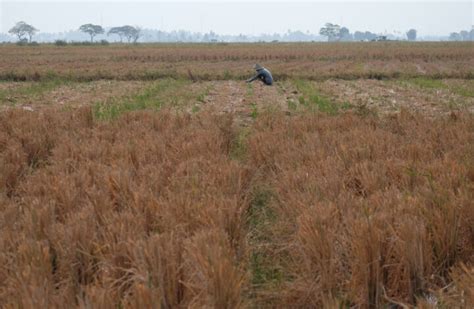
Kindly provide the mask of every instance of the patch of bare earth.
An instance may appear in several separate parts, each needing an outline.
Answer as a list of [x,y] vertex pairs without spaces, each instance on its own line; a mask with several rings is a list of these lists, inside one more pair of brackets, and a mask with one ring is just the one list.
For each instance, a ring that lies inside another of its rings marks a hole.
[[[26,83],[22,82],[0,82],[0,91],[9,91],[7,90],[17,89],[21,87]],[[31,84],[30,82],[29,84]]]
[[214,81],[203,83],[205,87],[209,87],[210,90],[203,103],[202,109],[212,111],[218,114],[232,113],[235,117],[234,123],[239,126],[249,126],[253,121],[253,114],[269,109],[283,111],[287,111],[288,107],[287,100],[292,96],[289,83],[282,82],[276,83],[272,86],[267,86],[259,82],[255,82],[251,84],[247,84],[242,81]]
[[26,87],[27,87],[33,84],[34,83],[28,82],[0,82],[0,111],[6,107],[4,106],[13,105],[16,99],[12,94],[18,92],[21,88]]
[[473,112],[474,99],[457,94],[449,89],[425,89],[418,86],[396,81],[362,80],[349,81],[341,80],[328,80],[317,84],[318,89],[326,95],[333,97],[336,101],[349,103],[356,106],[364,106],[368,108],[374,109],[383,114],[397,113],[402,109],[418,112],[430,117],[447,114],[455,110],[468,111]]
[[116,97],[123,97],[135,93],[144,88],[149,84],[148,82],[132,81],[99,81],[97,82],[79,84],[72,86],[66,86],[60,87],[49,93],[47,97],[47,102],[53,104],[73,106],[75,107],[92,104],[96,102],[103,101]]
[[13,103],[3,107],[3,109],[16,108],[27,110],[34,111],[46,108],[56,108],[60,107],[75,108],[114,98],[118,98],[127,96],[137,92],[146,87],[151,82],[133,81],[107,81],[99,81],[84,83],[69,83],[55,87],[49,90],[39,92],[35,94],[18,92],[17,89],[27,87],[34,83],[13,83],[3,84],[2,87],[9,90],[10,94],[5,100],[9,100]]

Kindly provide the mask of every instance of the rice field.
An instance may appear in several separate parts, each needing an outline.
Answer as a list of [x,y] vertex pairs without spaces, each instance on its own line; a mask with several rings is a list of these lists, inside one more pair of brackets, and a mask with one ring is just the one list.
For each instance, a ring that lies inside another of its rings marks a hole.
[[[245,308],[287,307],[342,308],[471,308],[474,304],[474,54],[471,43],[317,43],[309,44],[184,44],[36,47],[0,45],[0,308],[174,308],[178,307]],[[256,61],[271,70],[276,80],[273,87],[245,83]]]

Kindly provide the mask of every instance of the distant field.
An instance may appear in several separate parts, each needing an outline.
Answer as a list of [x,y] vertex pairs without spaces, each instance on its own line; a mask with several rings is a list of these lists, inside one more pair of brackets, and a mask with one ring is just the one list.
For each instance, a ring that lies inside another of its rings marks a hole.
[[[34,47],[0,46],[0,308],[172,308],[349,307],[372,308],[415,306],[422,308],[470,308],[474,306],[474,52],[470,43],[379,43],[315,44],[191,44],[90,47]],[[270,68],[277,79],[273,87],[245,83],[256,61]]]
[[248,68],[257,61],[271,67],[277,78],[301,78],[319,80],[331,78],[347,79],[368,78],[377,79],[407,77],[462,78],[474,79],[474,54],[472,43],[386,43],[374,42],[372,43],[351,43],[327,44],[321,43],[283,44],[167,44],[130,46],[124,45],[99,46],[95,47],[58,46],[21,47],[12,45],[0,46],[0,80],[42,80],[57,77],[80,81],[104,79],[135,80],[147,80],[166,77],[179,78],[196,78],[204,80],[215,80],[244,79],[248,74]]

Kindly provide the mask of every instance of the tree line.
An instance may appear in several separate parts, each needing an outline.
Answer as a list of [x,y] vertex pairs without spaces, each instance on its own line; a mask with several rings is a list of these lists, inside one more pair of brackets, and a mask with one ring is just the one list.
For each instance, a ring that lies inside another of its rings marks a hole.
[[[417,41],[417,29],[411,29],[406,32],[403,37],[391,35],[382,35],[367,31],[356,31],[352,33],[348,28],[337,24],[327,23],[319,30],[319,36],[313,34],[288,30],[288,33],[282,34],[262,34],[257,36],[237,35],[218,35],[212,31],[204,34],[191,32],[182,30],[178,31],[172,31],[168,33],[156,30],[142,30],[140,27],[127,25],[109,28],[107,32],[102,26],[89,23],[80,26],[77,30],[90,36],[90,44],[94,43],[94,38],[99,35],[115,36],[120,42],[137,43],[140,38],[145,41],[152,42],[218,42],[222,41],[229,42],[271,42],[284,41],[288,42],[295,41],[307,41],[322,40],[325,36],[329,42],[348,41],[378,41],[406,39],[410,41]],[[32,37],[40,31],[35,27],[22,21],[17,23],[8,32],[18,38],[19,43],[32,43]],[[463,30],[459,32],[454,32],[450,34],[448,39],[452,41],[474,41],[474,27],[471,31]],[[56,40],[62,45],[67,44],[64,40]],[[109,43],[101,39],[101,43]]]
[[[128,25],[118,27],[112,27],[107,33],[107,35],[118,35],[120,38],[120,42],[123,42],[124,37],[128,43],[136,43],[141,35],[141,28]],[[40,31],[33,26],[23,21],[20,21],[7,32],[16,36],[19,42],[27,42],[31,43],[33,36]],[[93,43],[94,41],[94,37],[105,32],[104,28],[102,26],[89,23],[80,26],[78,30],[89,35],[90,37],[90,42]],[[28,36],[28,39],[25,37]]]
[[453,41],[474,41],[474,25],[473,27],[470,31],[464,30],[459,31],[461,32],[452,32],[449,37],[450,40]]
[[[387,36],[383,35],[379,35],[368,31],[363,32],[361,31],[356,31],[352,34],[347,27],[342,27],[338,24],[326,23],[320,30],[320,34],[327,37],[328,42],[349,41],[383,41],[387,40]],[[416,41],[417,35],[417,29],[411,29],[406,32],[406,36],[409,41]]]
[[[365,32],[357,31],[352,34],[348,28],[339,26],[338,24],[326,23],[324,27],[321,28],[319,33],[324,36],[326,36],[329,42],[346,41],[374,41],[387,40],[387,36],[380,35],[367,31]],[[474,25],[470,31],[464,30],[457,32],[450,33],[449,40],[454,41],[474,41]],[[417,37],[417,29],[411,29],[406,32],[406,37],[408,41],[416,41]]]

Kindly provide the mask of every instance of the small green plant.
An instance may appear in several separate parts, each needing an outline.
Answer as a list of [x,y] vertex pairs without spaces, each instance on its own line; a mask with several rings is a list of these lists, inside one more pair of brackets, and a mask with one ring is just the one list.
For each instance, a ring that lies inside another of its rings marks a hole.
[[224,80],[230,80],[232,79],[232,75],[230,71],[226,69],[224,72]]
[[256,104],[257,103],[252,103],[251,106],[251,117],[254,119],[256,119],[258,115],[258,108]]
[[342,103],[341,108],[343,110],[348,110],[354,107],[355,106],[350,103],[346,101]]
[[197,101],[201,103],[205,103],[206,94],[204,93],[200,93],[197,97]]
[[299,96],[298,99],[300,105],[307,106],[306,101],[304,97],[305,96]]
[[245,160],[247,151],[246,142],[247,139],[250,133],[251,132],[247,129],[241,129],[232,143],[230,153],[230,157],[235,160]]
[[246,92],[247,97],[250,97],[254,95],[254,91],[253,84],[249,83],[247,83],[247,94]]
[[409,83],[413,84],[421,88],[432,89],[446,89],[448,88],[446,84],[441,80],[437,79],[423,78],[425,77],[419,77],[417,78],[411,79],[410,78]]
[[294,111],[297,109],[297,105],[295,101],[293,99],[290,99],[287,101],[288,109]]
[[196,113],[199,112],[200,109],[199,106],[195,105],[192,107],[192,113]]
[[211,86],[207,86],[204,90],[205,91],[200,92],[197,96],[197,101],[201,103],[205,103],[206,102],[205,100],[208,95],[209,97],[209,94],[212,88]]

